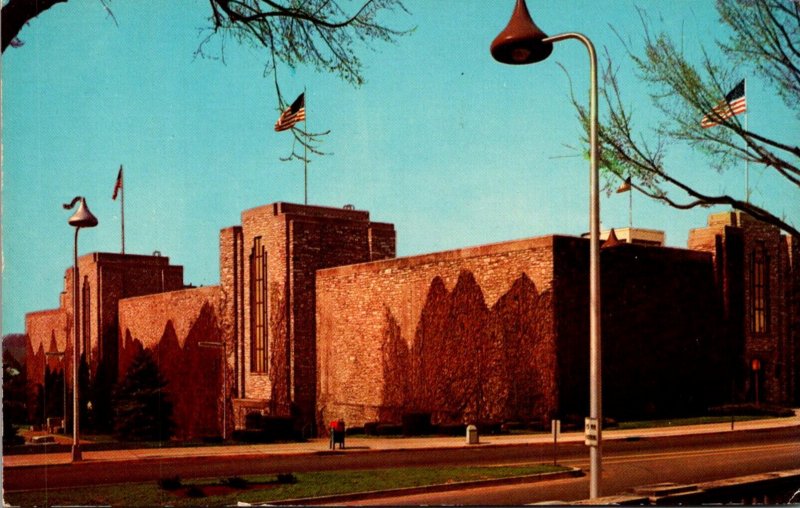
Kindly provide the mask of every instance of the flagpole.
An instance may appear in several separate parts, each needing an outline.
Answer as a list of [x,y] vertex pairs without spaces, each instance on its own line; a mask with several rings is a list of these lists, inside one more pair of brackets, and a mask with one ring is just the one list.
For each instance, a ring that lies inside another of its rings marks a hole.
[[121,205],[121,252],[124,256],[125,252],[125,232],[124,209],[124,201],[125,188],[124,181],[124,172],[123,167],[124,166],[120,165],[120,169],[119,176],[120,179],[119,184],[119,188],[121,192],[120,207]]
[[308,195],[307,172],[308,154],[307,156],[308,149],[307,145],[308,141],[308,135],[307,118],[308,116],[306,88],[304,86],[304,107],[306,111],[306,114],[303,120],[304,122],[305,137],[304,146],[304,204],[308,206]]
[[629,229],[631,230],[628,234],[632,235],[633,224],[632,211],[632,203],[633,189],[632,187],[628,190],[629,196]]
[[[746,152],[745,159],[745,195],[746,203],[750,203],[749,170],[749,157]],[[749,108],[746,108],[744,113],[745,117],[744,121],[745,127],[745,137],[747,136],[748,128],[748,118],[749,114],[748,112]],[[746,96],[746,77],[744,80],[744,84],[745,98]],[[745,138],[745,146],[747,149],[747,142]],[[749,150],[746,151],[749,152]]]
[[[308,146],[310,135],[308,131],[308,127],[305,110],[305,98],[306,90],[304,86],[304,90],[291,105],[282,112],[275,125],[274,129],[279,132],[291,129],[294,141],[292,147],[292,154],[286,160],[296,159],[296,141],[300,140],[303,145],[304,151],[303,159],[304,167],[304,204],[308,206]],[[301,121],[304,122],[303,131],[296,125]]]

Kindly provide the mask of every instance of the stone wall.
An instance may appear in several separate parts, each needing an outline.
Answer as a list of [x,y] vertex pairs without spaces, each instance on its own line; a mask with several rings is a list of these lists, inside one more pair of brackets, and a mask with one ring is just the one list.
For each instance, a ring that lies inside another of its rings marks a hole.
[[223,229],[220,233],[220,291],[222,309],[221,314],[224,329],[231,346],[231,361],[232,377],[231,396],[235,399],[244,398],[245,354],[245,322],[244,305],[245,293],[244,289],[242,228],[238,226]]
[[[317,281],[318,418],[321,423],[340,418],[357,427],[371,421],[399,423],[405,413],[431,413],[434,423],[511,420],[544,423],[554,415],[577,422],[588,413],[588,239],[554,236],[319,271]],[[720,314],[711,255],[686,250],[623,244],[601,251],[602,338],[605,415],[620,418],[672,415],[704,408],[721,400],[725,393],[718,373],[725,354],[717,332]]]
[[[733,399],[741,401],[755,401],[757,391],[759,400],[778,404],[789,403],[797,399],[797,302],[797,241],[781,235],[779,228],[756,220],[742,212],[728,212],[710,215],[707,227],[691,230],[689,238],[690,248],[706,251],[714,255],[717,283],[721,290],[727,348],[732,352],[728,373],[731,380],[731,392]],[[766,286],[766,328],[758,331],[754,325],[754,258],[758,250],[763,252],[767,269]]]
[[433,423],[457,423],[471,421],[546,420],[555,409],[558,391],[555,381],[555,352],[552,316],[552,237],[547,237],[317,271],[317,322],[318,423],[344,418],[348,425],[359,426],[371,421],[399,424],[404,413],[431,413]]
[[[182,269],[164,257],[94,253],[79,258],[81,326],[94,385],[106,386],[105,398],[139,349],[152,348],[168,381],[180,438],[220,435],[224,406],[229,429],[245,427],[247,413],[293,418],[306,436],[322,423],[342,417],[352,426],[370,422],[399,423],[407,413],[430,413],[435,424],[512,420],[542,423],[555,416],[578,421],[588,410],[588,239],[550,236],[396,259],[394,226],[370,221],[366,211],[275,203],[242,212],[242,224],[220,231],[220,286],[183,290]],[[691,231],[688,250],[621,244],[601,251],[604,414],[619,418],[670,415],[733,399],[752,399],[756,380],[761,388],[761,400],[780,403],[798,399],[800,388],[797,367],[800,357],[798,311],[800,242],[737,212],[710,216],[708,227]],[[63,361],[44,352],[72,350],[72,270],[67,269],[59,308],[26,315],[28,378],[32,385],[42,380],[45,362],[59,370]],[[265,247],[267,362],[261,371],[253,372],[252,259],[255,243]],[[768,332],[752,333],[751,259],[755,248],[763,247],[768,257]],[[228,355],[224,364],[220,349],[200,348],[199,342],[225,342]],[[762,361],[762,370],[754,375],[749,363],[756,358]]]
[[[105,420],[110,418],[109,403],[113,383],[117,376],[117,364],[119,343],[118,326],[118,301],[122,298],[183,288],[182,267],[170,265],[168,257],[107,253],[91,253],[78,258],[79,278],[78,284],[79,348],[89,367],[89,374],[94,386],[93,393],[84,395],[93,399],[98,418]],[[31,387],[43,382],[43,364],[37,353],[40,349],[44,352],[66,351],[67,377],[71,378],[72,367],[74,323],[73,268],[65,270],[64,289],[60,295],[58,309],[31,313],[26,316],[26,333],[32,355],[28,357],[28,381]],[[48,361],[52,368],[62,369],[63,358],[52,356]]]
[[[318,269],[385,258],[394,255],[394,229],[390,224],[372,223],[366,211],[275,203],[242,212],[241,255],[238,262],[234,253],[237,247],[227,240],[221,263],[225,288],[234,282],[239,288],[232,292],[241,296],[241,341],[239,395],[242,399],[236,401],[237,426],[243,426],[246,413],[256,411],[266,415],[297,417],[298,430],[308,434],[313,432],[316,383],[315,313],[316,273]],[[252,351],[253,333],[251,263],[252,253],[256,243],[263,246],[266,258],[268,349],[267,370],[260,372],[253,372]],[[239,263],[235,269],[226,264],[232,261]]]
[[[152,351],[167,382],[166,390],[173,405],[173,416],[177,429],[177,438],[182,439],[221,435],[223,388],[223,352],[220,348],[200,346],[200,342],[220,343],[227,339],[221,327],[220,311],[222,302],[219,286],[212,286],[119,300],[119,317],[121,342],[119,358],[119,373],[121,380],[137,353],[144,347]],[[227,386],[231,387],[233,374],[229,368]],[[226,411],[231,414],[230,397]],[[226,350],[232,355],[232,347]]]
[[[720,402],[725,393],[720,384],[725,379],[721,364],[727,352],[718,335],[719,310],[711,255],[704,253],[675,249],[626,244],[601,249],[601,334],[603,393],[603,414],[613,418],[644,418],[673,415],[704,409],[710,404]],[[555,307],[559,361],[560,413],[563,418],[577,420],[588,414],[589,362],[588,278],[589,242],[584,239],[560,237],[555,241]]]
[[[73,352],[71,339],[73,326],[72,317],[62,309],[54,309],[28,313],[26,317],[26,351],[25,356],[28,405],[29,417],[33,418],[39,389],[38,385],[44,385],[45,364],[49,367],[50,371],[64,371],[65,367],[68,381],[72,379],[72,358]],[[46,356],[48,352],[65,352],[65,356]]]

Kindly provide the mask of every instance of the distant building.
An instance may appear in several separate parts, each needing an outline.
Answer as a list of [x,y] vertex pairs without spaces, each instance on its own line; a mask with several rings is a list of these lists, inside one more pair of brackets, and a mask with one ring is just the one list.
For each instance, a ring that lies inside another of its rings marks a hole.
[[[81,343],[94,372],[120,379],[137,351],[145,347],[155,351],[173,403],[179,438],[220,435],[223,419],[231,430],[257,427],[270,419],[283,419],[307,436],[325,431],[325,422],[344,417],[350,427],[374,422],[399,424],[406,415],[423,415],[435,423],[522,421],[543,422],[554,416],[581,418],[588,408],[588,240],[564,236],[549,236],[395,259],[395,231],[391,224],[371,222],[366,211],[275,203],[242,212],[241,224],[220,232],[220,285],[200,288],[184,288],[181,267],[169,265],[167,257],[95,254],[80,257],[84,309]],[[730,401],[797,403],[799,242],[740,214],[718,214],[709,218],[709,227],[692,231],[689,250],[663,247],[663,234],[646,230],[616,230],[619,243],[601,250],[605,415],[619,418],[672,415]],[[46,351],[71,351],[71,270],[67,270],[60,308],[27,315],[29,381],[40,384]]]
[[[665,233],[662,231],[638,228],[614,228],[615,237],[621,242],[641,245],[656,246],[665,246]],[[611,231],[611,230],[600,232],[600,241],[606,241]],[[588,235],[583,235],[583,237],[588,237]]]

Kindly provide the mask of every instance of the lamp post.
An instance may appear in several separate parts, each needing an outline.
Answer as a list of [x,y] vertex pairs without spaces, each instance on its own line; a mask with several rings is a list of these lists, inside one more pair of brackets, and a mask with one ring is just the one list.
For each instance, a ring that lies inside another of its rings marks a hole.
[[599,186],[597,124],[597,70],[595,49],[591,41],[581,33],[565,33],[549,37],[537,27],[531,18],[524,0],[518,0],[508,26],[491,43],[491,54],[498,62],[514,65],[530,64],[544,60],[551,54],[553,43],[568,39],[576,39],[583,43],[588,50],[590,63],[590,230],[590,295],[589,299],[590,351],[590,411],[587,423],[587,443],[590,447],[590,498],[600,497],[602,425],[601,384],[600,284],[599,241]]
[[78,210],[68,219],[68,223],[75,228],[74,245],[73,287],[73,316],[74,320],[73,339],[73,433],[72,462],[82,461],[82,457],[79,439],[80,433],[80,417],[79,410],[80,406],[79,383],[80,341],[78,287],[79,283],[78,262],[78,236],[80,228],[89,228],[97,226],[98,220],[89,210],[83,197],[77,196],[68,204],[63,205],[65,209],[71,209],[79,202]]
[[[63,405],[62,428],[62,432],[66,435],[67,421],[67,386],[66,363],[66,359],[65,357],[63,368]],[[66,349],[65,351],[54,351],[45,353],[46,356],[55,357],[64,357],[66,353]],[[45,424],[47,423],[45,420]]]
[[218,348],[222,349],[223,361],[223,398],[222,402],[223,418],[223,428],[222,437],[223,441],[227,439],[227,419],[226,415],[227,399],[227,347],[224,341],[219,342],[211,341],[199,341],[197,346],[208,348]]

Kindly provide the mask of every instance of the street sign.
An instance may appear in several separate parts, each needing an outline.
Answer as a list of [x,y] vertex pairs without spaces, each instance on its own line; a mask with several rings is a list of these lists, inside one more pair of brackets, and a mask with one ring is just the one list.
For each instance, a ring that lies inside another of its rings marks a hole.
[[586,417],[585,420],[585,444],[588,446],[597,446],[598,444],[599,427],[598,423],[598,419],[594,418]]
[[553,465],[555,466],[557,465],[558,449],[557,443],[561,432],[561,420],[551,420],[551,428],[553,439]]
[[561,432],[561,421],[559,420],[551,420],[551,431],[554,438],[554,439],[560,436]]

